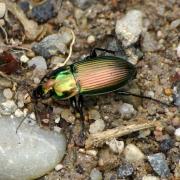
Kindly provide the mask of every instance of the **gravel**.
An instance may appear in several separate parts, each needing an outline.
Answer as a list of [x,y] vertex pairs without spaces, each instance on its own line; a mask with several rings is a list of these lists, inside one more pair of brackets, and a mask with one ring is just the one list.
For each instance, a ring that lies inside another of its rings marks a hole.
[[28,61],[28,65],[29,67],[34,66],[35,66],[36,69],[42,69],[46,70],[47,68],[46,60],[41,56],[37,56]]
[[47,36],[41,41],[40,42],[33,45],[32,50],[39,55],[43,56],[45,58],[49,58],[56,55],[61,54],[65,54],[67,51],[67,46],[65,45],[69,44],[72,38],[70,31],[65,31],[60,34],[54,34]]
[[94,170],[93,168],[90,174],[90,179],[93,180],[102,180],[103,179],[102,174],[98,169],[94,168]]
[[39,4],[41,5],[37,5],[32,8],[32,11],[30,15],[33,19],[39,23],[44,23],[53,17],[57,15],[57,12],[56,11],[52,0],[49,0],[45,1],[46,2]]
[[125,103],[124,102],[121,106],[120,104],[119,110],[118,108],[120,115],[121,113],[121,118],[124,119],[130,119],[136,114],[136,110],[134,109],[133,105]]
[[133,166],[129,163],[124,163],[118,167],[117,172],[117,176],[120,178],[124,178],[132,175],[134,171],[134,170]]
[[145,159],[145,156],[139,148],[133,144],[128,144],[125,148],[124,153],[126,161],[131,162],[137,162],[141,161]]
[[134,43],[139,39],[139,37],[143,30],[143,13],[139,10],[129,10],[126,15],[121,19],[116,22],[116,29],[115,27],[116,34],[119,40],[121,40],[123,45],[126,47],[129,46]]
[[163,178],[165,177],[169,177],[170,175],[170,171],[167,163],[165,159],[165,155],[162,153],[156,153],[158,154],[153,154],[148,156],[148,159],[153,169],[157,174]]

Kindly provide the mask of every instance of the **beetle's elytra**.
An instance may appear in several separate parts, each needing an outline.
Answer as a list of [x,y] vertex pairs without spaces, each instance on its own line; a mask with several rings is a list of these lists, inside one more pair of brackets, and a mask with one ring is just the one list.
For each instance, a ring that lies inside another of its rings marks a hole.
[[136,70],[135,66],[128,62],[126,57],[104,56],[99,56],[91,58],[91,57],[86,59],[67,66],[61,67],[53,71],[42,79],[40,84],[33,92],[33,96],[36,98],[44,98],[52,96],[61,100],[68,99],[77,95],[84,95],[89,96],[108,93],[117,90],[123,86],[129,81],[136,77]]

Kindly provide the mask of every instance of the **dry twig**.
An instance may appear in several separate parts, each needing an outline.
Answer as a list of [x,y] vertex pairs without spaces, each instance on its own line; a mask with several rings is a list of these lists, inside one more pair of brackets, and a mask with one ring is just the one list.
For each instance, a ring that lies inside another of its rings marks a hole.
[[75,38],[76,38],[74,33],[73,30],[70,30],[72,35],[72,40],[70,45],[69,52],[68,56],[63,63],[59,63],[53,68],[54,70],[60,67],[62,67],[66,65],[66,64],[69,60],[72,54],[72,49],[75,42]]
[[119,127],[112,129],[111,129],[101,132],[89,135],[88,139],[86,140],[85,145],[86,149],[87,149],[101,145],[108,140],[119,137],[130,134],[134,132],[139,131],[141,130],[150,128],[155,127],[156,123],[155,121],[151,122],[144,122],[140,121],[133,124],[127,126]]

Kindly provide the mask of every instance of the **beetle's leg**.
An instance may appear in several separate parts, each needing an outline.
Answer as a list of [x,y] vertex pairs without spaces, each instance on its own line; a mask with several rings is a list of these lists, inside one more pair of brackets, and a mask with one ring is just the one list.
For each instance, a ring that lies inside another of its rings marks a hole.
[[172,104],[168,104],[157,99],[151,98],[153,97],[145,96],[141,95],[132,93],[130,92],[123,91],[119,91],[117,92],[121,95],[129,96],[133,96],[145,99],[148,99],[161,104],[169,107],[170,106],[175,106]]
[[106,49],[100,48],[93,48],[90,53],[90,57],[97,57],[97,55],[96,51],[101,51],[109,53],[114,55],[116,52],[116,51]]

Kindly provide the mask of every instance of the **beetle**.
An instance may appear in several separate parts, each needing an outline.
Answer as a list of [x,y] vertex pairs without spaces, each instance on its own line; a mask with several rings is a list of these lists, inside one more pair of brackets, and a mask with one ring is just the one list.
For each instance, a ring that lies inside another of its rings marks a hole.
[[74,97],[78,95],[79,97],[78,103],[74,103],[76,108],[80,111],[81,107],[81,102],[82,96],[90,96],[104,94],[114,91],[116,91],[129,82],[135,78],[137,73],[136,67],[134,65],[127,61],[127,57],[123,56],[118,57],[114,56],[97,56],[96,51],[97,50],[108,52],[114,54],[115,52],[110,50],[99,48],[94,48],[90,54],[90,56],[78,62],[72,63],[74,64],[64,66],[57,69],[44,76],[41,81],[39,85],[33,92],[33,96],[35,99],[42,98],[42,99],[52,97],[59,100],[63,100],[70,99],[71,102],[76,101]]
[[[82,105],[83,103],[82,96],[91,96],[109,93],[115,91],[117,91],[125,85],[130,81],[136,78],[137,70],[134,65],[127,61],[128,58],[125,56],[97,56],[96,50],[107,52],[115,55],[115,51],[99,48],[94,48],[88,57],[78,62],[58,68],[43,77],[38,87],[33,90],[33,99],[39,99],[39,98],[43,99],[47,98],[52,97],[59,100],[65,100],[70,99],[72,105],[76,110],[82,114]],[[149,99],[168,106],[170,105],[156,99],[146,96],[144,96],[123,91],[117,92],[122,95],[130,95],[138,97],[143,98]],[[76,100],[75,96],[78,96],[78,103]]]

